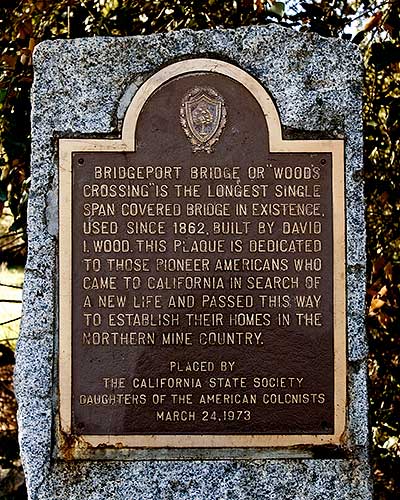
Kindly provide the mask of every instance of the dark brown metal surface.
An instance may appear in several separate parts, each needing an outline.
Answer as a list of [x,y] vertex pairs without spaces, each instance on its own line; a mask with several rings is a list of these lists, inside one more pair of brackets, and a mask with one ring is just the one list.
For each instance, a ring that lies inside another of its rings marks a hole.
[[[74,153],[73,158],[73,306],[72,386],[73,432],[78,435],[186,434],[333,434],[334,418],[333,288],[331,155],[318,153],[269,153],[265,119],[257,102],[242,85],[222,75],[192,74],[166,83],[146,102],[138,122],[136,153]],[[210,147],[194,152],[189,133],[182,126],[181,102],[193,88],[214,89],[226,110],[226,123]]]

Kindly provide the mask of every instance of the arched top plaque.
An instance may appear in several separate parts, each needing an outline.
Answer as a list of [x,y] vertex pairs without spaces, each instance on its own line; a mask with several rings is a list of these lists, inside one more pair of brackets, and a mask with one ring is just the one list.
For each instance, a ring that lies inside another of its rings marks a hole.
[[135,456],[135,449],[223,449],[240,449],[330,445],[340,445],[345,429],[346,388],[344,194],[344,148],[342,140],[284,140],[278,111],[269,93],[254,77],[236,66],[220,60],[201,58],[176,62],[157,71],[140,86],[126,111],[120,138],[59,138],[60,224],[60,336],[59,373],[60,409],[59,450],[64,458]]

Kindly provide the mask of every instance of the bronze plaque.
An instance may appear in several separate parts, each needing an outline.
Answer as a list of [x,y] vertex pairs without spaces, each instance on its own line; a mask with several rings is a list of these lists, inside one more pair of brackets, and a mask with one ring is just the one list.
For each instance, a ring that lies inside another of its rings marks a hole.
[[[68,210],[71,216],[61,218],[61,229],[70,235],[60,253],[62,277],[71,283],[61,293],[61,414],[63,431],[92,446],[155,447],[250,447],[339,442],[343,429],[345,385],[343,191],[342,141],[282,141],[277,114],[266,118],[265,107],[273,102],[261,105],[254,92],[239,77],[196,65],[196,60],[175,65],[184,69],[149,89],[125,121],[122,140],[60,140],[61,159],[70,163],[68,183],[61,190],[61,211]],[[70,198],[63,209],[63,194]],[[232,66],[218,62],[225,69]]]

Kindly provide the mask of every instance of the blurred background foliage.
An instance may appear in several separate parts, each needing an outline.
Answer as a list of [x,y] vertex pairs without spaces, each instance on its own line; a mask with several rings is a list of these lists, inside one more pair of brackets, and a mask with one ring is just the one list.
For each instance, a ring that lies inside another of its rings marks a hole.
[[[243,25],[277,23],[303,31],[312,31],[326,37],[337,37],[349,40],[359,45],[365,61],[364,111],[365,155],[364,175],[366,184],[369,278],[366,317],[369,332],[370,352],[369,369],[370,373],[371,421],[373,433],[372,459],[374,467],[376,499],[400,499],[400,337],[399,328],[400,278],[400,161],[400,0],[288,0],[281,2],[274,0],[241,0],[234,1],[212,0],[143,1],[123,0],[0,0],[0,216],[0,261],[12,265],[24,262],[26,255],[26,215],[30,168],[30,90],[32,82],[32,52],[36,44],[45,39],[107,35],[116,36],[147,34],[187,28],[193,29],[234,28]],[[16,442],[15,405],[12,395],[11,377],[13,362],[12,344],[0,334],[0,468],[0,498],[25,498],[25,491],[21,481]],[[0,318],[0,323],[8,322]]]

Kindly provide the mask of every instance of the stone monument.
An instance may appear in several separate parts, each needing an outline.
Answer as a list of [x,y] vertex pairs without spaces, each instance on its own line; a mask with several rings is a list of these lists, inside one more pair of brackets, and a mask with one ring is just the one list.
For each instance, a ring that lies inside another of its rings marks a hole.
[[21,452],[31,499],[251,499],[371,499],[368,447],[365,329],[363,325],[365,268],[362,182],[361,59],[354,45],[273,26],[202,32],[185,31],[145,37],[84,39],[41,43],[34,54],[32,185],[29,209],[29,253],[24,291],[24,318],[17,353],[16,383],[19,411]]

